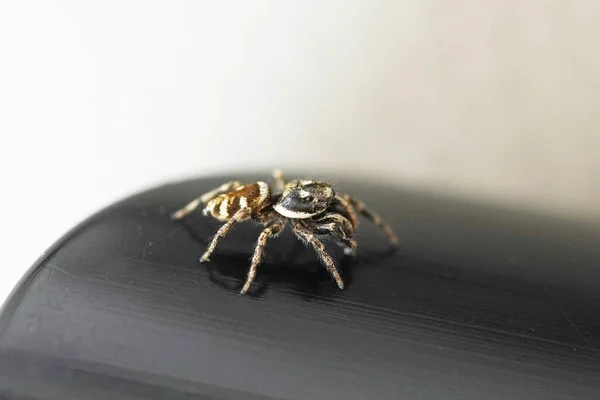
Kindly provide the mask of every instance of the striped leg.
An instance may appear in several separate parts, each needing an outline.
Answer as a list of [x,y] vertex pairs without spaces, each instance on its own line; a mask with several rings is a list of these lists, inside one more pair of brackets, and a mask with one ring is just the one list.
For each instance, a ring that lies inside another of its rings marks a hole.
[[346,198],[339,196],[336,195],[336,200],[348,215],[349,218],[351,223],[354,230],[358,227],[358,219],[356,213],[354,209],[350,203]]
[[349,203],[362,215],[373,222],[377,226],[384,231],[393,245],[397,247],[398,241],[397,237],[390,226],[382,220],[380,216],[373,212],[368,209],[363,202],[348,195],[344,195],[343,198]]
[[178,210],[171,214],[171,219],[178,220],[183,218],[188,215],[196,209],[200,204],[205,203],[209,201],[219,195],[235,189],[241,186],[241,183],[237,181],[232,181],[222,185],[215,189],[210,191],[195,199],[182,208]]
[[247,279],[241,291],[241,294],[245,294],[250,287],[256,275],[257,267],[260,263],[262,259],[263,251],[268,239],[273,238],[281,232],[285,226],[285,219],[278,219],[266,226],[259,236],[252,259],[252,263],[247,275]]
[[344,283],[339,273],[331,256],[326,252],[324,244],[318,239],[306,228],[297,220],[293,220],[294,231],[299,238],[311,245],[321,260],[336,282],[340,289],[344,289]]
[[243,208],[236,212],[216,233],[207,249],[200,259],[200,263],[209,261],[210,256],[216,247],[218,241],[226,235],[234,224],[241,221],[245,220],[251,213],[250,208]]

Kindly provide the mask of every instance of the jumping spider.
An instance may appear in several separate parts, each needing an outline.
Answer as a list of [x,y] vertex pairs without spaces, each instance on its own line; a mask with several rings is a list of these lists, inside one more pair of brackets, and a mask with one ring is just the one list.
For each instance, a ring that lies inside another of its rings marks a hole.
[[172,219],[179,220],[194,211],[200,204],[204,204],[203,215],[209,215],[224,223],[215,235],[205,252],[200,258],[200,262],[207,262],[219,240],[224,237],[235,223],[250,219],[262,224],[264,228],[258,238],[245,284],[240,293],[246,293],[255,277],[257,268],[261,261],[264,247],[268,239],[277,235],[284,229],[287,220],[294,232],[301,241],[312,246],[340,289],[344,289],[344,283],[331,257],[326,251],[323,242],[318,238],[328,236],[337,239],[338,244],[342,245],[346,254],[352,254],[357,245],[352,236],[358,225],[357,212],[370,220],[384,231],[393,245],[397,246],[397,238],[393,231],[378,215],[367,209],[364,203],[348,195],[337,195],[329,183],[306,180],[296,180],[286,183],[282,172],[278,170],[273,173],[275,186],[272,191],[267,183],[260,181],[245,185],[237,181],[231,181],[195,199],[185,206],[171,215]]

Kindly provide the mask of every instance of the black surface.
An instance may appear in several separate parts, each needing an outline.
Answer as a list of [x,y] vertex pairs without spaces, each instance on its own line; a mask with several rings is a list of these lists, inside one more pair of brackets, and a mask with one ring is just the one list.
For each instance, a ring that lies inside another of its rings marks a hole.
[[596,226],[487,207],[341,181],[337,189],[358,195],[393,224],[403,247],[391,254],[384,237],[365,220],[358,229],[359,254],[354,261],[336,255],[343,265],[347,289],[340,291],[311,251],[299,244],[288,230],[268,245],[266,260],[249,295],[239,295],[259,226],[243,223],[223,241],[208,265],[196,262],[219,223],[197,214],[187,219],[188,226],[169,221],[168,214],[191,199],[232,176],[168,185],[127,199],[90,218],[55,245],[23,281],[4,308],[0,321],[0,391],[5,397],[31,399],[407,399],[600,399],[600,229]]

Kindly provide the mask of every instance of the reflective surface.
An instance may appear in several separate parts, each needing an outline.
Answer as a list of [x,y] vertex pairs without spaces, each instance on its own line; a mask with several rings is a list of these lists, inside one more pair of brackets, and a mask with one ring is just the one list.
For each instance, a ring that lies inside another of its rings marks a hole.
[[[334,245],[334,254],[342,267],[347,289],[340,291],[311,251],[298,242],[288,230],[267,245],[266,257],[248,296],[239,295],[259,228],[251,223],[240,224],[218,247],[209,264],[201,265],[197,260],[220,223],[195,214],[182,223],[171,222],[168,215],[194,197],[235,176],[179,183],[158,188],[118,203],[81,224],[52,248],[19,287],[5,306],[0,321],[0,389],[7,397],[33,399],[180,399],[197,398],[242,399],[600,399],[600,227],[463,203],[426,195],[371,187],[351,182],[339,182],[336,189],[357,195],[392,224],[400,238],[401,248],[391,253],[384,236],[364,219],[358,231],[359,252],[355,259],[346,258]],[[249,182],[264,177],[246,177]]]

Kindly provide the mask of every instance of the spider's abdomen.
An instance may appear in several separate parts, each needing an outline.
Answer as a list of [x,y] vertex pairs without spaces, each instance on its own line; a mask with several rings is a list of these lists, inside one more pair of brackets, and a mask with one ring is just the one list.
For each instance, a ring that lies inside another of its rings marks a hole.
[[204,214],[209,214],[220,221],[228,221],[235,213],[244,208],[250,208],[254,214],[269,204],[270,192],[268,184],[260,181],[258,182],[242,186],[231,192],[220,195],[209,201],[204,211]]

